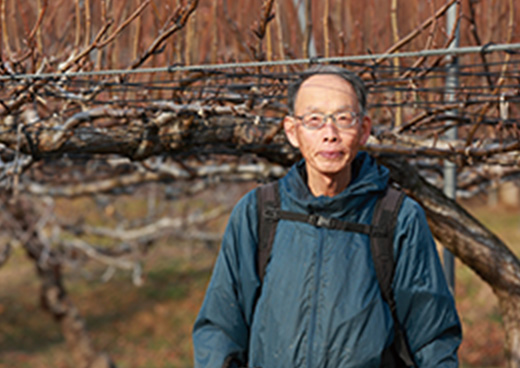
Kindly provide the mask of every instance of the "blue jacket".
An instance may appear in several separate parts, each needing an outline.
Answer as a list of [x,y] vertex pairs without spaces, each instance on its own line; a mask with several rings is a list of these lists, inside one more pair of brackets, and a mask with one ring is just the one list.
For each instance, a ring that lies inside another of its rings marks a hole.
[[[257,220],[256,196],[253,190],[242,198],[232,212],[204,301],[195,324],[193,334],[196,367],[222,367],[229,356],[240,357],[252,367],[272,368],[295,367],[317,368],[322,367],[379,367],[382,350],[393,342],[393,322],[388,305],[382,300],[370,252],[370,241],[367,235],[315,227],[306,223],[281,220],[278,225],[263,285],[256,272]],[[452,296],[447,286],[431,234],[421,207],[410,198],[406,198],[399,213],[394,242],[396,269],[393,284],[398,316],[404,328],[416,363],[421,367],[458,367],[457,352],[461,339],[461,327]],[[303,161],[294,166],[280,182],[281,210],[305,213],[314,213],[347,221],[369,224],[377,197],[386,188],[389,174],[387,169],[379,165],[366,153],[360,152],[353,163],[351,184],[336,197],[314,197],[307,188]]]

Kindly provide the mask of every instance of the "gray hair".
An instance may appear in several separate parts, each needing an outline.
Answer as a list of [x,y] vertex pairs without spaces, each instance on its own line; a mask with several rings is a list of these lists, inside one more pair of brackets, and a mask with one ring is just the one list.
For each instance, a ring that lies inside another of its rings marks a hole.
[[309,78],[317,74],[336,75],[342,78],[351,85],[356,95],[359,104],[360,114],[364,115],[366,110],[367,92],[363,81],[354,73],[346,69],[333,65],[324,65],[320,64],[311,67],[302,73],[298,79],[290,84],[288,88],[288,105],[291,112],[294,112],[294,105],[297,94],[303,82]]

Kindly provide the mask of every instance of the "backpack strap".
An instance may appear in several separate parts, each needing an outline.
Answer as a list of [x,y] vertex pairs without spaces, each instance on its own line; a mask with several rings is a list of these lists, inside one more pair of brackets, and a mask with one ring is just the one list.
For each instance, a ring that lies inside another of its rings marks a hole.
[[[392,287],[392,282],[395,271],[395,264],[393,252],[393,241],[394,233],[400,208],[405,196],[403,192],[393,188],[389,187],[383,196],[377,201],[372,220],[372,232],[370,236],[370,240],[371,251],[376,273],[382,296],[385,301],[389,306],[394,323],[394,334],[395,332],[393,347],[394,351],[407,367],[415,367],[411,351],[408,345],[404,331],[397,316],[396,304]],[[392,366],[385,361],[393,358],[388,354],[383,354],[382,366]]]
[[[378,199],[370,226],[362,224],[351,223],[315,215],[300,214],[281,210],[281,206],[278,181],[274,181],[257,188],[258,243],[257,256],[257,271],[262,284],[270,256],[278,222],[281,219],[304,222],[320,227],[324,227],[337,230],[350,231],[368,234],[370,238],[370,245],[377,278],[383,298],[389,306],[394,323],[395,333],[394,342],[390,349],[383,353],[381,366],[388,367],[401,367],[403,363],[408,367],[416,367],[402,327],[397,317],[396,304],[392,287],[392,282],[395,271],[395,263],[393,253],[393,237],[400,208],[405,196],[403,192],[389,187],[384,195]],[[401,362],[395,362],[396,354]]]
[[258,187],[256,192],[257,202],[258,232],[257,268],[258,274],[262,284],[269,259],[279,218],[278,216],[274,215],[280,211],[280,205],[279,185],[277,180]]
[[309,223],[314,226],[321,227],[325,227],[330,229],[363,233],[368,235],[372,234],[370,225],[342,221],[332,218],[328,218],[314,214],[309,215],[305,214],[286,211],[282,211],[279,192],[279,181],[274,181],[258,187],[256,192],[257,202],[258,232],[257,267],[258,274],[261,282],[263,282],[268,261],[269,261],[277,225],[280,219]]

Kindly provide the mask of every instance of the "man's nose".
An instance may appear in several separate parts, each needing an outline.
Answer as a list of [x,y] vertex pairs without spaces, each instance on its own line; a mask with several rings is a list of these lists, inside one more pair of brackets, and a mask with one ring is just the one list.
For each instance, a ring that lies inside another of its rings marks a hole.
[[324,125],[322,128],[324,132],[323,136],[323,140],[326,142],[334,142],[338,140],[339,138],[339,130],[336,124],[332,115],[329,115],[324,117],[325,120]]

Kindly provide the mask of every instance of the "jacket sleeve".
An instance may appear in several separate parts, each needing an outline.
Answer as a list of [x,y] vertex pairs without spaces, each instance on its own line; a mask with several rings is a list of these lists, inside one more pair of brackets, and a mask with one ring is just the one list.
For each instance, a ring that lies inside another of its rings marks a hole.
[[255,267],[255,261],[257,237],[256,232],[256,201],[255,196],[249,193],[239,202],[232,212],[223,239],[221,247],[203,303],[193,329],[193,338],[195,367],[199,368],[208,367],[232,367],[240,365],[246,365],[250,322],[251,324],[255,296],[259,286],[259,282]]
[[395,249],[397,262],[393,285],[398,316],[403,326],[416,363],[420,367],[458,367],[457,353],[462,337],[461,327],[453,296],[447,285],[432,235],[428,226],[423,209],[414,201],[408,198],[404,202],[399,215],[396,233]]

